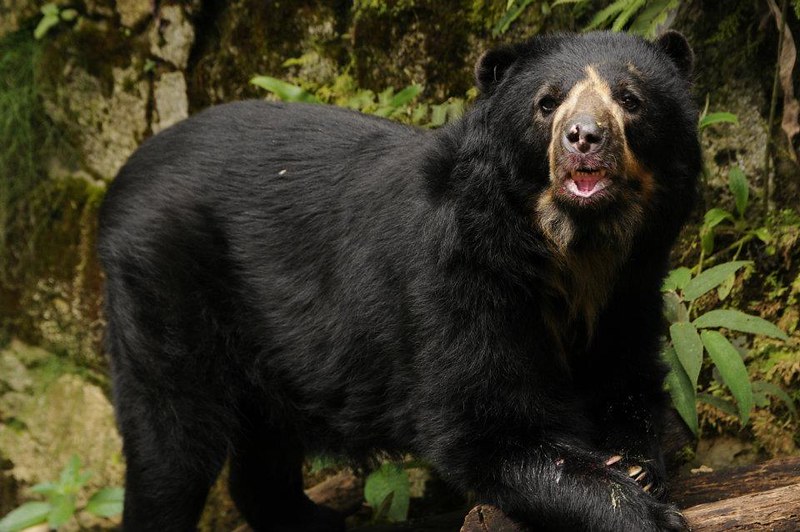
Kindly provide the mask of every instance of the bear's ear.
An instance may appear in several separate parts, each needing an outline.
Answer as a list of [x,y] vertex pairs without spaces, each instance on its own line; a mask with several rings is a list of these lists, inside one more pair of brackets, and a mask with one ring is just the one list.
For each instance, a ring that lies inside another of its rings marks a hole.
[[668,30],[655,41],[656,45],[671,58],[682,75],[686,78],[690,77],[693,69],[694,61],[694,54],[686,38],[679,32],[672,30]]
[[519,55],[516,49],[509,45],[484,52],[478,60],[475,67],[475,74],[476,84],[479,90],[485,94],[490,94],[498,83],[502,78],[507,70],[517,59]]

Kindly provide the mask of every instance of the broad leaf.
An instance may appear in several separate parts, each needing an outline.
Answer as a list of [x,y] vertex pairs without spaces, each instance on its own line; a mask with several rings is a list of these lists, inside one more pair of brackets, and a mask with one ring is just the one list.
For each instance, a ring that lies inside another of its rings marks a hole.
[[695,326],[690,323],[683,322],[675,323],[670,326],[670,336],[678,358],[693,386],[696,387],[702,364],[703,350],[703,344]]
[[669,346],[663,350],[663,356],[670,368],[665,381],[666,387],[672,399],[673,405],[687,425],[696,436],[698,433],[698,421],[695,396],[695,389],[692,385],[686,373],[683,369],[672,346]]
[[699,123],[699,128],[702,129],[711,125],[719,123],[727,123],[738,124],[738,118],[735,114],[727,112],[715,112],[713,113],[709,113],[701,117]]
[[736,400],[742,425],[748,422],[753,403],[752,389],[744,362],[736,349],[723,335],[716,331],[706,330],[701,332],[701,339],[712,360],[716,366],[723,380]]
[[724,301],[730,294],[735,283],[736,278],[735,274],[731,274],[717,288],[717,294],[720,301]]
[[407,472],[397,464],[391,463],[383,463],[380,468],[369,475],[365,481],[364,495],[367,503],[377,512],[390,496],[391,500],[382,515],[375,517],[384,517],[391,522],[399,522],[407,519],[410,496],[410,487]]
[[675,292],[670,291],[663,294],[664,312],[665,317],[669,323],[684,322],[689,322],[688,310],[683,302]]
[[73,495],[56,494],[50,498],[51,505],[51,509],[48,516],[48,524],[51,529],[57,529],[71,519],[75,513],[76,509],[75,504],[75,499]]
[[701,328],[714,328],[721,327],[742,332],[757,334],[787,340],[788,338],[784,332],[776,326],[768,321],[756,316],[746,314],[737,310],[727,309],[712,310],[700,316],[693,322],[696,327]]
[[0,532],[16,532],[46,522],[52,506],[46,502],[29,502],[20,506],[8,514],[0,520]]
[[52,482],[47,482],[43,483],[40,483],[33,486],[30,489],[32,492],[43,495],[48,496],[57,491],[57,486]]
[[748,181],[743,171],[737,166],[733,166],[729,173],[729,180],[728,184],[735,201],[736,209],[740,217],[743,217],[747,205],[749,194],[749,190]]
[[707,211],[704,216],[704,221],[703,225],[709,228],[713,228],[723,221],[728,220],[733,221],[734,219],[733,215],[728,211],[724,209],[718,208],[712,208]]
[[709,394],[699,393],[697,395],[697,399],[718,409],[732,416],[738,416],[737,407],[731,402],[726,400]]
[[100,490],[94,493],[89,500],[85,509],[92,514],[102,517],[110,517],[122,513],[124,498],[124,489],[120,487],[108,487]]
[[283,101],[294,102],[319,103],[316,97],[306,91],[303,88],[269,76],[256,76],[251,79],[250,83],[274,93]]
[[423,87],[419,84],[415,84],[407,87],[402,90],[392,97],[390,105],[395,108],[400,107],[409,103],[422,91]]
[[662,292],[684,289],[686,285],[691,279],[691,269],[684,267],[680,267],[670,271],[667,276],[662,286]]
[[689,282],[686,287],[683,294],[685,299],[691,301],[698,298],[719,285],[726,280],[726,278],[737,271],[745,265],[752,264],[748,261],[736,261],[721,264],[713,267],[703,272]]
[[754,392],[766,393],[779,399],[786,404],[787,407],[795,417],[798,415],[794,402],[788,394],[780,387],[772,383],[765,381],[757,381],[752,383],[752,388]]

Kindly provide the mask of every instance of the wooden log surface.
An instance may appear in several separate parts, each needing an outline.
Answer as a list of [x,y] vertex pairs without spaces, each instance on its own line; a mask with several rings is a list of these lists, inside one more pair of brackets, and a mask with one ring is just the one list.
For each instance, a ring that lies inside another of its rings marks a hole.
[[[693,532],[733,532],[763,530],[779,532],[800,531],[800,457],[773,460],[760,464],[739,467],[707,473],[700,473],[674,480],[671,484],[672,498],[681,509]],[[395,532],[416,530],[428,532],[441,532],[457,530],[461,527],[461,532],[528,532],[533,529],[517,523],[496,508],[488,505],[477,505],[469,511],[461,524],[457,521],[459,514],[451,514],[413,523],[367,527],[362,532]]]
[[758,464],[742,466],[706,473],[697,473],[674,479],[670,483],[671,500],[681,508],[687,508],[697,505],[764,491],[800,483],[800,457],[789,457],[791,458],[776,459]]
[[699,505],[686,509],[683,513],[693,532],[739,532],[761,530],[767,530],[775,532],[797,532],[800,528],[800,483],[788,486]]

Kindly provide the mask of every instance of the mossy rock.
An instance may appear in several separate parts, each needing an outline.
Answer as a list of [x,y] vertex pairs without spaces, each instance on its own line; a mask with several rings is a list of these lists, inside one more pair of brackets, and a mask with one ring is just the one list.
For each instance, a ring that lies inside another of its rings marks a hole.
[[99,369],[105,368],[105,361],[100,355],[103,323],[101,311],[101,295],[102,277],[95,251],[98,209],[105,190],[105,185],[92,183],[82,179],[48,179],[36,187],[23,202],[16,204],[9,229],[9,246],[3,260],[4,281],[0,287],[0,313],[5,319],[4,327],[35,343],[39,343],[53,350],[66,353],[80,364]]

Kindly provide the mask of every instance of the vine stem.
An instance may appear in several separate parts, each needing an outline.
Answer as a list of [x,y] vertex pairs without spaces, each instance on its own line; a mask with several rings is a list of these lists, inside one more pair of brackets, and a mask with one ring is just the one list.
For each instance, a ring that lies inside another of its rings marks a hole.
[[765,144],[764,161],[765,182],[764,195],[764,202],[765,212],[770,213],[774,208],[773,196],[774,186],[774,177],[770,171],[770,164],[771,160],[770,156],[772,144],[772,131],[776,111],[779,82],[780,60],[783,50],[783,45],[786,23],[786,19],[788,0],[783,0],[781,8],[781,21],[775,21],[780,22],[779,31],[778,53],[775,68],[770,105],[770,111],[767,126],[767,140]]

